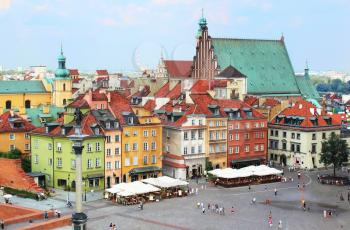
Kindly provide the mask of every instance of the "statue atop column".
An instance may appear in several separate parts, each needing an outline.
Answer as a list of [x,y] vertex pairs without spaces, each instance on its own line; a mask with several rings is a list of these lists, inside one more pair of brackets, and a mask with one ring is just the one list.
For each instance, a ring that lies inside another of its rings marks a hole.
[[82,118],[83,120],[83,115],[79,108],[76,108],[74,114],[74,119],[77,126],[81,126]]

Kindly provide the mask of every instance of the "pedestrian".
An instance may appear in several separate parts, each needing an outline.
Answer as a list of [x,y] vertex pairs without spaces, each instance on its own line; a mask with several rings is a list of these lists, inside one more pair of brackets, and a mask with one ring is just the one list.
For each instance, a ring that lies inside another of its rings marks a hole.
[[256,199],[257,198],[253,197],[252,202],[252,204],[255,204],[256,203]]
[[282,229],[282,220],[279,220],[278,229]]
[[202,213],[205,214],[205,208],[203,206],[202,211]]
[[251,188],[251,185],[249,184],[248,189],[250,192]]
[[299,171],[298,174],[297,173],[298,176],[299,181],[301,177],[301,173]]
[[215,207],[213,203],[211,206],[211,211],[214,212],[215,212]]
[[275,196],[277,196],[277,188],[275,188],[274,191]]
[[208,206],[208,210],[210,210],[211,205],[210,204],[209,202],[207,208]]
[[44,218],[45,220],[48,219],[48,212],[46,210],[44,213]]
[[5,224],[3,219],[1,219],[0,224],[1,225],[1,229],[4,229],[5,228]]
[[197,202],[197,208],[200,208],[200,204],[201,206],[200,202]]
[[215,204],[215,210],[217,214],[219,212],[219,208],[218,204]]
[[318,183],[320,180],[320,175],[318,173],[317,178]]
[[113,228],[113,223],[111,222],[109,226],[110,230],[114,229]]
[[57,217],[60,218],[61,216],[61,211],[57,210]]
[[204,203],[201,203],[201,207],[203,210],[204,206]]
[[115,223],[114,225],[113,223],[112,230],[117,230]]
[[232,205],[231,210],[231,214],[235,213],[234,212],[234,207]]
[[299,191],[300,188],[300,184],[298,182],[297,187]]

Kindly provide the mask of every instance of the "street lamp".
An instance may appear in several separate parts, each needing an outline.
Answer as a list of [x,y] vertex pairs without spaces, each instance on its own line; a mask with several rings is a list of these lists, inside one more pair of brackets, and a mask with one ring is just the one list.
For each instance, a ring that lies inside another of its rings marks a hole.
[[76,208],[75,213],[72,214],[72,221],[74,230],[86,230],[87,214],[83,213],[82,206],[82,151],[84,147],[83,144],[83,139],[88,135],[83,135],[81,132],[81,128],[82,114],[78,107],[74,113],[76,125],[74,127],[75,131],[75,135],[70,135],[69,138],[73,143],[73,147],[76,158],[76,176],[75,180],[76,188]]
[[70,193],[70,174],[68,174],[68,185],[67,186],[68,190],[67,199],[67,203],[71,202],[70,201],[70,195],[69,197]]

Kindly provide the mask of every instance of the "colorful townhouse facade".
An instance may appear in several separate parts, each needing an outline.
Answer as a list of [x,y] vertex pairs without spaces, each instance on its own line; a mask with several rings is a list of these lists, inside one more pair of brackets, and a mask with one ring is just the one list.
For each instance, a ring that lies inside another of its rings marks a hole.
[[8,111],[0,115],[0,152],[5,153],[17,149],[23,154],[23,157],[30,155],[30,137],[29,132],[36,128],[32,124],[22,117],[12,111]]
[[[45,175],[44,184],[49,187],[61,189],[75,189],[75,183],[76,157],[72,147],[73,143],[68,136],[75,134],[74,123],[64,124],[62,119],[54,123],[48,123],[43,127],[37,128],[31,132],[32,172],[38,175]],[[105,188],[104,169],[105,156],[104,158],[105,141],[102,129],[95,118],[91,113],[87,113],[82,122],[82,134],[87,135],[83,141],[84,148],[82,155],[82,164],[84,187],[89,190],[100,190]]]
[[300,100],[290,107],[285,109],[281,112],[268,124],[269,130],[269,150],[268,158],[270,162],[300,168],[310,169],[323,167],[323,164],[319,162],[321,154],[322,144],[323,141],[327,140],[331,133],[340,134],[342,122],[340,116],[329,115],[323,110],[309,102],[304,100]]

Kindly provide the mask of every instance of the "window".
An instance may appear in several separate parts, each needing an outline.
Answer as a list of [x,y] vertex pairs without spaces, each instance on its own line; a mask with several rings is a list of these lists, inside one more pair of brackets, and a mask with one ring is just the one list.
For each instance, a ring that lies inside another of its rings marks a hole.
[[214,125],[214,121],[210,121],[209,124],[210,127],[213,127]]
[[244,137],[245,135],[245,140],[249,140],[249,133],[245,133],[245,134]]
[[156,142],[152,142],[151,147],[152,150],[156,150]]
[[210,135],[209,139],[211,140],[215,139],[213,138],[214,134],[213,136],[213,131],[210,131],[209,135],[210,133]]
[[220,121],[216,121],[216,127],[220,126]]
[[25,150],[30,150],[30,145],[29,144],[25,144]]
[[47,145],[48,150],[52,150],[52,143],[48,143],[48,147]]
[[96,142],[96,151],[101,151],[101,147],[99,142]]
[[132,148],[133,151],[137,151],[138,147],[137,143],[133,143]]
[[260,125],[261,128],[264,128],[265,127],[265,123],[263,122],[261,122]]
[[287,143],[286,142],[282,142],[282,149],[285,150],[287,149]]
[[195,125],[195,119],[192,119],[191,123],[192,121],[192,125]]
[[13,150],[17,149],[16,148],[15,145],[10,145],[10,151]]
[[25,133],[25,139],[29,139],[30,138],[30,134],[29,133]]
[[63,91],[66,91],[66,85],[67,84],[63,83]]
[[186,132],[184,132],[184,140],[188,140],[188,133]]
[[156,164],[157,160],[156,155],[152,155],[152,164]]
[[256,132],[254,133],[255,139],[259,139],[260,137],[260,133],[258,132]]
[[225,144],[221,144],[221,152],[225,152],[226,150],[226,145]]
[[314,153],[316,153],[316,147],[317,145],[316,144],[312,144],[312,148],[311,152]]
[[287,133],[285,132],[283,132],[283,138],[286,138],[287,137]]
[[312,140],[316,140],[316,133],[313,133],[312,136]]
[[199,119],[199,125],[202,125],[202,121],[203,120]]
[[238,154],[239,152],[239,146],[235,146],[235,153]]
[[130,166],[130,159],[131,158],[127,157],[125,159],[125,166]]
[[278,130],[275,130],[275,136],[278,137],[279,135]]
[[15,134],[14,133],[10,133],[9,138],[11,140],[15,140]]
[[166,152],[169,152],[170,148],[169,145],[166,145]]
[[111,154],[111,150],[112,149],[108,148],[106,150],[106,156],[110,156]]
[[57,166],[58,168],[62,168],[62,158],[57,158]]
[[51,166],[52,166],[53,162],[53,160],[54,159],[50,158],[48,160],[48,165]]
[[233,147],[229,147],[229,154],[233,154]]
[[187,155],[187,147],[184,147],[184,155]]
[[326,139],[326,133],[322,133],[322,139]]
[[259,151],[259,146],[260,145],[256,144],[254,146],[254,151]]
[[138,165],[138,158],[139,157],[135,156],[133,158],[133,165],[136,166]]
[[219,140],[220,138],[220,132],[218,131],[216,131],[216,140]]
[[119,135],[115,135],[115,142],[120,142],[120,136]]
[[95,128],[94,131],[95,129],[95,135],[99,135],[100,133],[99,128]]
[[133,135],[134,137],[138,136],[138,132],[135,130],[134,132],[133,130]]
[[106,168],[109,169],[111,169],[111,162],[107,162],[106,164]]
[[273,136],[274,135],[274,131],[272,130],[270,130],[270,136]]
[[87,168],[90,169],[92,168],[92,161],[93,160],[89,159],[87,161]]
[[291,151],[294,152],[295,150],[295,144],[292,143],[291,146]]
[[31,108],[31,101],[30,100],[26,100],[25,103],[25,108],[27,109]]
[[101,167],[101,159],[100,158],[96,158],[95,161],[95,166],[96,168]]
[[129,131],[125,131],[124,135],[126,136],[124,137],[129,137],[130,136],[130,132]]
[[264,151],[264,144],[260,144],[260,151]]
[[195,152],[195,147],[193,145],[191,148],[191,154],[194,154]]
[[245,152],[249,152],[249,145],[245,145]]
[[5,103],[6,110],[7,109],[11,109],[11,101],[9,100],[8,99]]
[[149,142],[144,142],[143,145],[143,149],[144,151],[148,151],[149,150],[148,143]]
[[215,152],[220,152],[220,145],[215,145]]
[[34,164],[38,164],[39,162],[39,157],[40,156],[36,155],[34,157]]
[[109,143],[111,142],[111,136],[106,136],[106,142]]
[[265,134],[264,136],[264,132],[261,132],[261,138],[264,138]]
[[292,133],[291,136],[292,139],[295,139],[295,133]]
[[297,139],[300,140],[300,133],[297,133]]
[[156,130],[152,130],[152,136],[155,137],[156,135]]
[[146,137],[148,137],[148,131],[146,130],[143,131],[143,136]]
[[226,131],[222,131],[222,139],[226,139]]
[[148,164],[148,158],[149,157],[145,156],[143,158],[143,164],[146,165]]
[[228,130],[233,130],[233,125],[229,125],[228,128]]
[[196,137],[195,133],[195,130],[191,130],[191,140],[195,140],[195,135]]
[[239,139],[239,133],[236,133],[235,136],[235,140],[238,141]]
[[92,152],[92,145],[93,144],[89,143],[87,145],[87,152]]
[[259,128],[259,123],[257,122],[255,122],[255,128]]
[[202,153],[202,145],[198,145],[198,153]]
[[233,135],[231,134],[229,134],[229,140],[233,140]]
[[120,153],[120,149],[121,148],[117,147],[115,149],[115,155],[119,155]]
[[296,145],[296,151],[299,152],[300,152],[300,144]]
[[123,146],[125,146],[125,150],[126,152],[130,151],[129,146],[129,144],[127,143]]
[[71,169],[76,169],[76,161],[77,160],[73,159],[71,161]]
[[119,169],[120,167],[120,161],[115,161],[115,169]]
[[106,129],[110,129],[111,125],[111,123],[110,122],[106,122],[105,125],[106,125]]
[[212,153],[214,152],[214,148],[213,145],[210,145],[209,148],[209,152]]
[[240,128],[240,124],[239,123],[235,123],[235,129],[239,129]]
[[245,123],[245,128],[248,129],[250,128],[250,124],[249,123]]
[[203,139],[203,130],[198,130],[198,139],[201,140]]
[[62,151],[62,147],[61,143],[57,143],[57,151],[60,152]]

